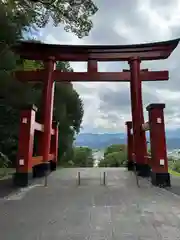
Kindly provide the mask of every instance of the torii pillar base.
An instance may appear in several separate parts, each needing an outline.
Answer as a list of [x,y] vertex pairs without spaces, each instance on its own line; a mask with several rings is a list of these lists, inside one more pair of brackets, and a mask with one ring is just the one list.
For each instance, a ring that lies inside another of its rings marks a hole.
[[133,171],[134,169],[134,162],[132,161],[128,161],[127,163],[127,167],[128,171]]
[[45,162],[47,163],[42,163],[34,166],[33,169],[33,177],[36,178],[40,178],[45,176],[45,175],[50,173],[50,162]]
[[165,133],[164,120],[164,116],[163,109],[165,108],[165,104],[161,104],[159,103],[157,104],[151,104],[146,108],[149,114],[150,133],[151,151],[151,155],[152,157],[151,162],[152,166],[151,179],[152,184],[156,186],[165,187],[170,187],[171,185],[170,179],[170,175],[168,172],[168,162],[167,157],[166,142]]
[[26,187],[31,184],[33,180],[33,176],[32,172],[28,172],[30,173],[26,172],[22,173],[23,172],[16,172],[13,177],[13,183],[15,186],[22,187]]
[[135,165],[138,176],[145,177],[150,177],[151,173],[151,169],[149,165],[148,164],[136,163],[135,164]]
[[171,186],[170,175],[169,173],[159,173],[151,172],[151,183],[156,186],[170,187]]

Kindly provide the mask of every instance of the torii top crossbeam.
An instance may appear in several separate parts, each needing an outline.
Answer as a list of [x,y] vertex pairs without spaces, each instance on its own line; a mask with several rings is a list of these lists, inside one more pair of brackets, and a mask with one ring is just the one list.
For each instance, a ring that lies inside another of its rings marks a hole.
[[172,52],[177,46],[180,40],[179,38],[173,40],[160,42],[148,43],[144,44],[122,45],[66,45],[46,44],[34,42],[24,41],[18,43],[17,45],[13,46],[13,50],[18,53],[21,57],[25,59],[38,60],[46,60],[49,56],[54,57],[56,61],[86,61],[90,60],[103,61],[128,61],[133,57],[137,57],[141,60],[152,60],[165,59],[169,57]]

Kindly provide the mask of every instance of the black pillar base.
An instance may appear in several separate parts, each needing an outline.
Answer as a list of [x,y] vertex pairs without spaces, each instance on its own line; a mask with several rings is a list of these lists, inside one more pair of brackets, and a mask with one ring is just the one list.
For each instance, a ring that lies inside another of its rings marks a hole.
[[47,172],[49,175],[50,169],[50,163],[48,162],[40,164],[34,166],[33,169],[33,177],[36,178],[44,177],[46,174]]
[[56,162],[52,161],[50,161],[50,171],[55,171],[57,167],[57,166]]
[[156,186],[163,187],[169,187],[171,186],[170,175],[169,173],[159,173],[151,172],[151,183]]
[[133,171],[134,169],[134,162],[130,161],[127,162],[127,167],[128,171]]
[[148,164],[136,163],[135,162],[136,171],[138,175],[138,176],[145,177],[150,177],[151,169],[149,165]]
[[33,174],[31,173],[15,173],[13,177],[13,182],[15,186],[21,187],[25,187],[32,183]]

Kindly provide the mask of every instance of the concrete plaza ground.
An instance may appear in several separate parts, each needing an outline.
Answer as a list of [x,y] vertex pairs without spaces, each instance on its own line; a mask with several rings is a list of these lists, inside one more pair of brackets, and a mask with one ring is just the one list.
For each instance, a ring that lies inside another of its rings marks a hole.
[[[55,172],[49,176],[47,188],[43,186],[43,180],[30,187],[16,193],[11,194],[5,198],[0,198],[0,239],[3,240],[98,240],[136,240],[140,239],[149,240],[165,239],[180,240],[180,197],[176,196],[169,191],[151,186],[149,181],[139,178],[140,188],[137,187],[134,174],[123,169],[113,168],[92,168],[82,169],[62,169]],[[107,173],[107,186],[100,185],[100,172],[102,176],[104,171]],[[77,186],[77,174],[78,170],[81,174],[81,185]]]

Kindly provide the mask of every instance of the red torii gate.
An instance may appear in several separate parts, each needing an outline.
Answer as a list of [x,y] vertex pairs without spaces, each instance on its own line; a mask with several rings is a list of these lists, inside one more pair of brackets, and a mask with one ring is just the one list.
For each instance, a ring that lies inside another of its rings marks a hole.
[[[52,169],[56,169],[58,140],[58,126],[52,127],[53,102],[54,96],[54,79],[61,82],[76,81],[130,81],[133,128],[134,149],[136,165],[137,169],[141,175],[145,175],[149,174],[149,166],[145,157],[147,153],[145,141],[145,135],[142,134],[141,127],[144,122],[142,104],[141,81],[145,81],[168,80],[168,71],[162,71],[151,72],[147,71],[140,71],[140,62],[146,60],[153,60],[166,59],[176,47],[179,43],[179,39],[169,41],[154,43],[130,45],[100,45],[102,46],[88,45],[81,46],[73,45],[55,45],[30,42],[20,42],[12,49],[21,56],[21,58],[33,60],[41,60],[44,62],[45,70],[18,72],[15,73],[17,78],[22,81],[40,81],[44,82],[43,97],[43,112],[40,124],[35,122],[35,107],[22,113],[20,133],[25,127],[25,135],[21,134],[19,141],[19,149],[17,163],[17,171],[15,175],[15,182],[19,185],[27,185],[32,173],[32,167],[39,164],[43,166],[41,169],[42,175],[48,168],[50,160],[52,164]],[[128,61],[130,65],[130,72],[126,71],[120,73],[108,72],[98,72],[97,61]],[[86,61],[88,64],[88,72],[62,72],[54,69],[56,61]],[[42,132],[42,146],[39,151],[41,155],[35,158],[32,155],[34,132],[36,130]],[[52,143],[53,135],[55,135],[54,146]],[[51,151],[53,145],[55,148]]]
[[[168,163],[166,145],[165,129],[164,122],[164,114],[163,109],[165,108],[165,104],[158,103],[154,104],[150,104],[145,108],[148,112],[149,117],[149,121],[141,125],[141,132],[144,133],[144,132],[149,130],[150,132],[150,138],[151,156],[147,156],[149,168],[151,168],[151,181],[153,185],[167,187],[171,186],[170,178],[170,174],[168,172]],[[134,142],[133,135],[131,132],[133,126],[132,121],[126,121],[127,131],[128,154],[128,170],[133,170],[135,166],[134,163]]]

